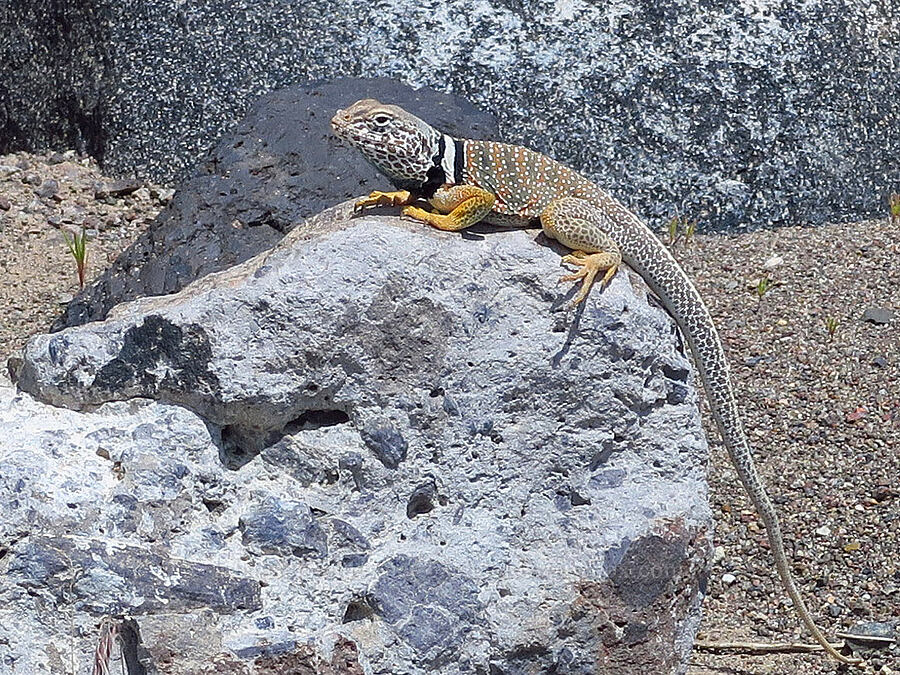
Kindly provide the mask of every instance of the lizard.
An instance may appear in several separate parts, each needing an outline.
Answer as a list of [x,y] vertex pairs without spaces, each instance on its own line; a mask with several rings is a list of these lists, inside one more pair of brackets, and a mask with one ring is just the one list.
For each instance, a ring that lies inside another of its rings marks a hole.
[[[581,283],[573,304],[583,303],[599,274],[602,289],[624,263],[637,272],[675,320],[694,358],[717,427],[737,473],[763,523],[781,582],[803,624],[825,651],[839,662],[854,664],[860,660],[842,655],[826,638],[808,611],[793,577],[784,548],[779,518],[758,472],[742,424],[723,346],[712,318],[699,292],[666,246],[638,216],[594,182],[548,156],[524,147],[499,142],[461,139],[445,134],[398,106],[365,98],[336,113],[330,122],[335,135],[353,147],[396,187],[395,191],[375,191],[354,203],[355,211],[382,206],[402,206],[402,215],[445,231],[460,231],[478,223],[527,228],[539,222],[545,235],[572,250],[560,262],[576,269],[559,281]],[[423,201],[434,210],[422,208]]]

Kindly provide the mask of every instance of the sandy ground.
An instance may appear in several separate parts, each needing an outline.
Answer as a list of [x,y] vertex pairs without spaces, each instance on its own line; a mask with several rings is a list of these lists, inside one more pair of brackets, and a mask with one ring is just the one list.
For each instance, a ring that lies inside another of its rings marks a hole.
[[[695,280],[717,322],[731,360],[737,394],[762,475],[779,510],[789,553],[811,611],[829,635],[863,621],[900,622],[900,387],[900,227],[882,220],[809,228],[799,227],[724,236],[700,234],[675,244],[672,250]],[[45,157],[22,154],[0,156],[0,265],[4,280],[0,290],[0,358],[19,350],[29,335],[43,331],[78,290],[76,270],[61,231],[88,229],[88,280],[94,277],[148,225],[171,196],[171,190],[105,179],[91,160],[56,153]],[[710,466],[711,500],[716,519],[716,551],[700,638],[717,641],[792,642],[804,639],[789,602],[783,595],[769,555],[766,538],[722,447],[715,442]],[[689,675],[807,674],[845,672],[819,655],[726,655],[695,651]],[[855,672],[888,673],[900,671],[900,650],[896,646],[868,653],[866,667]],[[711,440],[717,437],[706,415]]]

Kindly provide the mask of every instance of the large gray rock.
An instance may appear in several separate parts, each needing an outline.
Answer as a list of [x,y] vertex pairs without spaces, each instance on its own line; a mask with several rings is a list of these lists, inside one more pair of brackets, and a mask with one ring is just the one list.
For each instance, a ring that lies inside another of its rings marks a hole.
[[[710,550],[710,522],[704,473],[706,453],[688,361],[680,351],[672,321],[621,273],[577,313],[565,305],[573,290],[558,286],[559,252],[532,231],[445,234],[383,214],[350,218],[346,203],[311,220],[266,254],[192,284],[176,295],[143,299],[117,307],[108,320],[33,338],[26,349],[18,396],[0,389],[0,511],[6,575],[0,590],[0,657],[28,671],[76,657],[86,665],[102,615],[129,614],[127,658],[165,665],[168,673],[286,672],[290,664],[332,664],[317,671],[370,673],[683,672],[696,629]],[[222,585],[221,596],[207,597],[209,583]]]
[[103,319],[114,305],[143,296],[172,293],[205,274],[230,267],[268,249],[305,218],[352,197],[390,186],[354,149],[341,144],[331,132],[329,121],[335,110],[359,98],[371,97],[395,101],[455,134],[480,139],[498,139],[497,122],[492,116],[478,111],[461,98],[427,89],[415,90],[396,81],[380,78],[360,78],[281,89],[261,98],[232,132],[226,133],[193,176],[178,187],[172,201],[148,229],[96,281],[73,300],[54,324],[53,330]]
[[729,2],[724,0],[633,0],[552,2],[488,0],[474,9],[470,0],[448,0],[439,6],[407,0],[372,3],[368,0],[261,0],[251,3],[190,4],[180,0],[74,3],[38,0],[9,4],[0,18],[0,97],[0,149],[79,144],[101,157],[108,170],[163,179],[180,178],[260,94],[277,87],[312,79],[377,74],[457,93],[500,117],[505,136],[534,146],[594,176],[651,219],[671,217],[676,210],[710,227],[812,222],[884,214],[887,194],[900,183],[900,83],[897,47],[900,37],[896,3],[838,0]]

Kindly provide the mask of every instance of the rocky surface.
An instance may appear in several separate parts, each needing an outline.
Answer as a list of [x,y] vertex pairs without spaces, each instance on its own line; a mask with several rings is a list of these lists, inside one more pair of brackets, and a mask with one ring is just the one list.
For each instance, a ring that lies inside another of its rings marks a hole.
[[317,672],[597,672],[683,672],[697,626],[710,546],[704,470],[706,450],[687,361],[678,348],[672,322],[621,274],[580,313],[566,309],[571,293],[557,286],[559,253],[533,231],[443,234],[388,216],[367,215],[348,220],[349,205],[341,205],[292,233],[274,250],[192,284],[178,294],[123,304],[105,321],[31,339],[18,380],[23,394],[0,388],[4,572],[0,610],[22,621],[1,621],[0,658],[27,672],[89,663],[104,617],[117,623],[125,658],[165,667],[167,672],[286,672],[289,663],[316,664]]
[[289,0],[268,0],[217,7],[165,0],[123,4],[104,0],[89,7],[43,0],[11,4],[0,20],[0,60],[7,65],[0,76],[0,150],[60,145],[90,150],[111,172],[169,180],[185,177],[210,146],[239,119],[261,94],[287,84],[372,73],[456,93],[500,117],[503,135],[545,151],[595,177],[650,218],[669,218],[677,211],[720,228],[816,222],[881,213],[888,195],[900,182],[896,158],[900,153],[900,81],[897,77],[900,29],[892,3],[868,3],[857,0],[815,0],[801,4],[772,0],[749,3],[625,0],[602,4],[581,0],[564,4],[486,0],[474,10],[470,1],[452,0],[436,8],[407,0],[318,2],[301,7]]
[[352,149],[341,144],[331,133],[329,121],[335,110],[359,98],[370,97],[397,102],[455,134],[475,138],[497,139],[495,118],[478,111],[458,97],[426,89],[416,90],[388,79],[377,79],[348,79],[335,83],[282,89],[260,99],[232,133],[225,134],[193,177],[181,184],[172,202],[151,226],[93,285],[66,306],[64,314],[54,324],[55,329],[104,318],[113,305],[139,297],[175,292],[194,279],[239,263],[270,247],[305,218],[346,199],[389,186],[386,181]]

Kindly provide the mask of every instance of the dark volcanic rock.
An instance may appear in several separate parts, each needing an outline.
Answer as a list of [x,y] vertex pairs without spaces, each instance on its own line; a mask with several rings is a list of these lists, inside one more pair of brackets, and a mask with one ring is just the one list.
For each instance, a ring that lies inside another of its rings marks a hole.
[[326,535],[313,517],[307,504],[286,502],[275,497],[269,497],[260,503],[252,505],[240,519],[239,524],[242,534],[243,544],[254,552],[280,555],[313,556],[324,557],[327,552]]
[[[182,185],[167,208],[150,227],[97,281],[74,298],[54,325],[54,330],[104,318],[113,305],[138,297],[173,293],[200,276],[234,265],[268,249],[305,218],[343,200],[389,186],[387,182],[353,150],[340,144],[330,131],[329,121],[335,110],[365,96],[394,101],[455,134],[479,138],[497,138],[495,118],[478,111],[458,97],[426,89],[416,90],[388,79],[347,79],[340,82],[299,86],[276,91],[260,100],[236,129],[218,143],[196,175]],[[119,184],[102,187],[98,195],[114,194],[131,185],[125,180]]]
[[572,1],[561,11],[555,2],[488,0],[476,14],[465,0],[443,2],[440,12],[412,0],[312,2],[261,0],[239,6],[158,0],[125,3],[100,0],[87,4],[36,0],[9,4],[0,18],[0,150],[63,146],[89,150],[112,172],[166,180],[182,179],[203,154],[265,92],[302,81],[374,73],[457,93],[499,116],[505,136],[543,150],[593,176],[652,219],[670,217],[676,210],[701,221],[701,227],[744,227],[884,214],[886,196],[900,184],[899,84],[896,46],[900,41],[896,4],[840,0],[812,0],[806,3],[655,0]]
[[[69,537],[42,537],[38,536],[19,547],[9,564],[8,574],[13,583],[28,589],[40,590],[47,589],[60,602],[76,599],[80,606],[98,615],[121,613],[137,614],[167,612],[181,612],[192,609],[207,608],[219,612],[232,612],[240,609],[253,611],[261,608],[260,585],[256,580],[239,576],[234,571],[210,565],[175,559],[134,546],[113,545],[101,540],[83,541]],[[75,570],[79,576],[76,580],[71,579]]]

